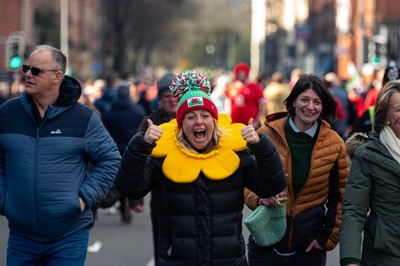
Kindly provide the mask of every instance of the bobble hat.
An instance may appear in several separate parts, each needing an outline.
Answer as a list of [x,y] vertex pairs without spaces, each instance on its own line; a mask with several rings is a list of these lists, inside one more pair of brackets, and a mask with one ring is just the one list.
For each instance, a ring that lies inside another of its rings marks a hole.
[[204,77],[201,73],[194,71],[187,71],[178,75],[171,85],[170,88],[172,95],[178,103],[178,108],[176,116],[177,123],[179,128],[181,128],[182,121],[186,113],[187,113],[193,110],[199,110],[203,109],[209,111],[214,118],[218,120],[218,111],[210,96],[211,90],[210,83],[208,79]]

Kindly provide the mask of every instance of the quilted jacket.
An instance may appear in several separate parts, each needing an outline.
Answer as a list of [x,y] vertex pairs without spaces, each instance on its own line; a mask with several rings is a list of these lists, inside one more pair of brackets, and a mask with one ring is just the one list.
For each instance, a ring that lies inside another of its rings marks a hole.
[[[341,137],[331,129],[328,123],[322,121],[320,127],[317,140],[312,151],[312,155],[309,175],[302,189],[294,200],[292,187],[288,185],[287,222],[287,230],[283,239],[274,246],[283,250],[304,251],[313,239],[317,239],[318,243],[327,250],[334,249],[339,240],[339,228],[341,221],[341,205],[348,174],[349,170],[349,165],[345,145]],[[280,112],[268,116],[266,125],[257,131],[266,133],[274,143],[280,155],[285,172],[288,176],[288,184],[291,184],[293,176],[291,161],[291,153],[285,135],[285,127],[287,116],[287,112]],[[248,207],[252,209],[257,208],[259,197],[250,191],[245,191],[245,202]]]
[[[120,157],[117,147],[94,110],[77,102],[81,93],[81,88],[78,81],[66,75],[60,87],[60,95],[55,105],[50,105],[41,124],[37,124],[32,112],[33,99],[24,92],[20,97],[9,100],[0,107],[0,214],[5,215],[9,222],[9,228],[16,233],[40,242],[53,241],[67,236],[91,225],[94,219],[91,207],[98,202],[108,191],[112,185],[120,162]],[[83,199],[86,205],[86,209],[81,213],[79,197]],[[89,162],[92,166],[92,170],[88,172]]]
[[[286,184],[281,162],[275,148],[270,140],[262,133],[260,142],[249,146],[254,154],[255,158],[246,150],[237,153],[240,159],[239,168],[230,176],[221,180],[212,180],[208,178],[201,172],[195,181],[186,183],[177,183],[165,177],[162,169],[162,165],[165,158],[158,158],[148,157],[155,146],[145,143],[142,132],[136,135],[130,142],[122,160],[121,166],[116,178],[116,186],[120,193],[131,198],[141,198],[151,191],[157,195],[159,212],[159,230],[160,234],[158,242],[159,250],[157,265],[230,265],[243,266],[247,265],[245,242],[242,233],[242,211],[244,206],[243,191],[244,187],[248,187],[264,197],[274,195],[283,190]],[[261,174],[260,169],[264,169]]]

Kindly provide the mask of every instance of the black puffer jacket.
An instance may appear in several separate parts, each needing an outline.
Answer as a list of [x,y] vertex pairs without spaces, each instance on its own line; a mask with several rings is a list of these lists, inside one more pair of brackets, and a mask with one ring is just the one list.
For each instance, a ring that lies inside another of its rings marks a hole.
[[210,180],[201,173],[195,181],[190,183],[176,183],[165,177],[162,171],[163,158],[159,159],[149,157],[154,145],[147,144],[144,140],[143,132],[137,134],[130,142],[123,158],[121,166],[116,178],[116,186],[120,193],[131,198],[140,198],[156,188],[157,197],[159,201],[160,229],[158,265],[247,265],[245,254],[245,243],[242,233],[242,212],[244,204],[243,189],[247,187],[263,197],[269,197],[282,191],[286,185],[286,181],[279,156],[272,142],[262,133],[260,143],[248,146],[255,157],[250,154],[248,150],[237,153],[240,158],[240,165],[234,174],[223,180]]

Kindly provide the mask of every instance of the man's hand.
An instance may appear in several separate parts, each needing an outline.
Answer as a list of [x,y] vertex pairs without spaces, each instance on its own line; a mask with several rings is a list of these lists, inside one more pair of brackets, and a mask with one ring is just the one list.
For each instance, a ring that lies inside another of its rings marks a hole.
[[79,197],[81,212],[82,212],[86,209],[86,205],[82,198],[80,197]]
[[309,245],[306,250],[306,252],[310,252],[313,248],[321,250],[323,250],[323,249],[317,241],[315,238]]
[[140,213],[144,212],[144,204],[137,204],[132,207],[130,208],[136,213]]

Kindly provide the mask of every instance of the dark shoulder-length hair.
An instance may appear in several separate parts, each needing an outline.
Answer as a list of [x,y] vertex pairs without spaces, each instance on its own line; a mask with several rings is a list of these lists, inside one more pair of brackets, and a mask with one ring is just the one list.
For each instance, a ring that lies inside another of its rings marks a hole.
[[391,96],[395,93],[400,93],[400,82],[398,81],[389,81],[380,91],[378,94],[375,106],[374,119],[374,128],[377,133],[381,132],[386,123],[388,114],[389,104]]
[[310,74],[303,74],[299,79],[294,86],[290,94],[285,100],[286,109],[293,118],[295,114],[294,102],[298,96],[307,90],[311,89],[320,97],[322,104],[322,110],[320,118],[322,120],[327,120],[330,122],[336,121],[336,110],[337,104],[322,79],[314,75]]

